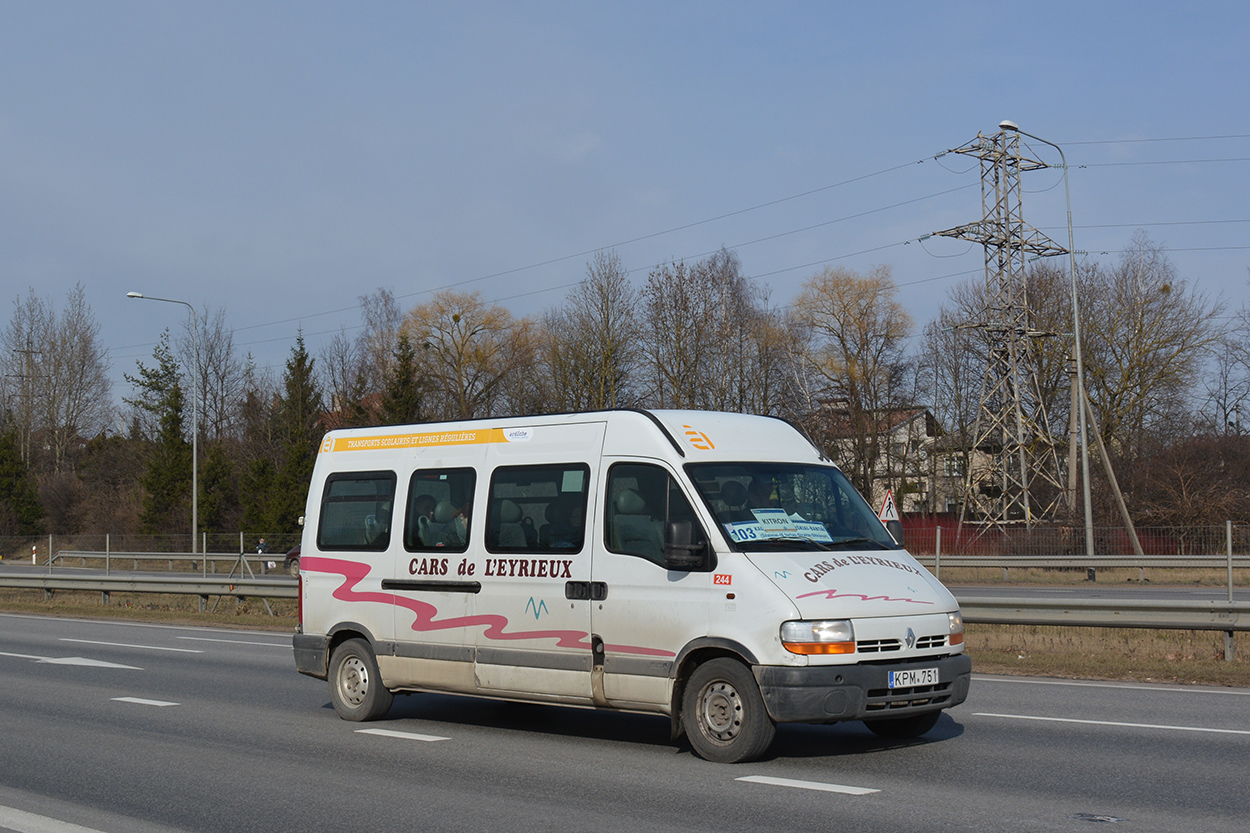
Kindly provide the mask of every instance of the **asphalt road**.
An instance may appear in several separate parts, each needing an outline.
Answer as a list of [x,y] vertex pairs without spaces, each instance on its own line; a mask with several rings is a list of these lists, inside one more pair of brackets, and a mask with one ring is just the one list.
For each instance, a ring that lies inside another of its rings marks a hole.
[[783,726],[767,761],[731,767],[706,763],[668,737],[668,721],[653,717],[428,695],[399,697],[387,720],[369,724],[341,722],[330,707],[326,685],[295,673],[288,637],[268,633],[0,615],[0,830],[47,833],[193,831],[468,830],[673,831],[1080,831],[1102,822],[1133,831],[1245,831],[1250,828],[1250,690],[975,677],[970,700],[946,714],[932,733],[916,741],[884,742],[857,725]]

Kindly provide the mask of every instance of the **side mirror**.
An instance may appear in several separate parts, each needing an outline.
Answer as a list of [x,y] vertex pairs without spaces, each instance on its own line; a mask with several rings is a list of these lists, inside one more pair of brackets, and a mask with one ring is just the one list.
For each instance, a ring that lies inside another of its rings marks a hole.
[[890,520],[885,522],[885,527],[897,544],[900,546],[904,546],[904,532],[902,523],[898,520]]
[[664,565],[668,570],[689,571],[707,570],[709,547],[707,540],[692,544],[693,532],[693,524],[689,521],[670,521],[665,525]]

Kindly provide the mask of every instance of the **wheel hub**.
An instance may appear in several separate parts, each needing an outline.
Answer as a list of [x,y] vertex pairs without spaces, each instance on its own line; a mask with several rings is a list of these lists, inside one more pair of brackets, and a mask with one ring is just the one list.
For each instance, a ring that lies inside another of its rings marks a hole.
[[740,733],[742,725],[742,704],[741,697],[733,686],[722,680],[706,687],[702,700],[702,722],[709,736],[721,741],[731,741]]
[[354,706],[361,704],[366,696],[368,685],[368,670],[364,663],[357,657],[350,657],[344,662],[340,674],[340,688],[345,700]]

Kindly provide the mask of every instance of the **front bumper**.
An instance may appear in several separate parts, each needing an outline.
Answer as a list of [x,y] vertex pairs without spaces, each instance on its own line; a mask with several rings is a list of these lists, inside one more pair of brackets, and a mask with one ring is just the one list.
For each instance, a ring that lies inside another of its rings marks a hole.
[[[793,667],[773,666],[755,666],[753,670],[770,716],[778,723],[828,723],[842,721],[900,717],[949,708],[962,703],[967,697],[971,672],[971,659],[966,653],[945,657],[901,663]],[[892,690],[888,688],[889,672],[918,668],[938,667],[939,684]]]

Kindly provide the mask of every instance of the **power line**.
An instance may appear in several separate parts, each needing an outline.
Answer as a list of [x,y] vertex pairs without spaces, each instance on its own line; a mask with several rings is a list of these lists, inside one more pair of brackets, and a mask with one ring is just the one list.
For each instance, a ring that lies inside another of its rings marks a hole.
[[1147,143],[1166,142],[1195,141],[1237,139],[1250,138],[1250,134],[1234,134],[1230,135],[1183,137],[1143,138],[1108,140],[1093,140],[1065,142],[1064,145],[1088,145],[1111,144]]
[[[620,247],[712,223],[878,177],[933,160],[942,166],[941,159],[950,152],[944,151],[935,155],[884,168],[873,172],[753,205],[575,253],[396,296],[400,298],[408,298],[518,273],[592,255],[597,252]],[[803,232],[899,207],[960,190],[968,185],[797,229],[792,230],[734,245],[735,249]],[[1070,145],[1085,145],[1191,141],[1250,138],[1250,133],[1218,136],[1172,137],[1080,141],[1066,143]],[[338,308],[233,328],[235,333],[298,322],[360,309],[360,303]],[[1250,161],[1250,156],[1221,159],[1170,160],[1139,162],[1088,163],[1077,167],[1097,167]],[[825,264],[844,258],[907,244],[910,240],[753,276],[755,279]],[[576,286],[578,281],[509,296],[497,300],[508,300]],[[1085,228],[1163,225],[1167,223],[1149,224],[1113,224],[1079,226]],[[241,343],[246,346],[284,340],[280,337]],[[1205,249],[1172,249],[1178,251],[1237,249],[1246,247],[1209,247]],[[151,342],[118,348],[124,350],[148,346]],[[1203,222],[1246,222],[1242,221],[1193,221],[1193,225]],[[315,335],[338,331],[332,330],[309,333]],[[658,264],[629,271],[656,268]],[[354,330],[360,327],[338,329]]]
[[1233,157],[1231,158],[1197,159],[1177,160],[1129,161],[1116,162],[1086,163],[1074,166],[1078,168],[1160,165],[1215,163],[1250,162],[1250,157]]

